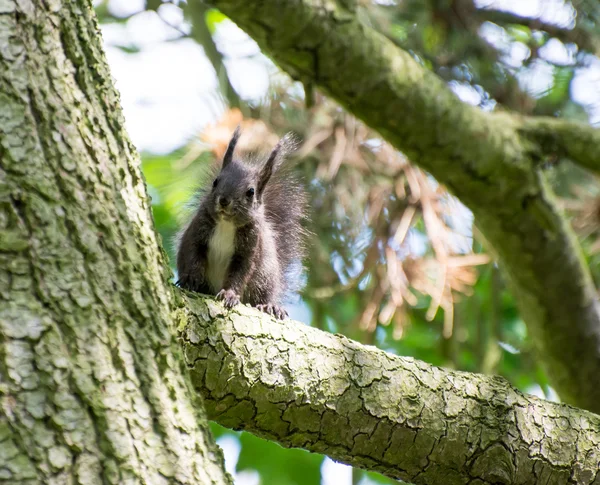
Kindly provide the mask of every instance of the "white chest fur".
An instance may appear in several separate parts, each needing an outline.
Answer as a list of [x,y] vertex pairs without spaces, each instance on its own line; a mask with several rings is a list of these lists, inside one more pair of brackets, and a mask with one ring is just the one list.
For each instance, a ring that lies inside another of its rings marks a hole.
[[217,292],[223,288],[223,284],[234,250],[234,241],[236,233],[236,227],[230,222],[221,220],[217,224],[208,245],[207,277],[213,291]]

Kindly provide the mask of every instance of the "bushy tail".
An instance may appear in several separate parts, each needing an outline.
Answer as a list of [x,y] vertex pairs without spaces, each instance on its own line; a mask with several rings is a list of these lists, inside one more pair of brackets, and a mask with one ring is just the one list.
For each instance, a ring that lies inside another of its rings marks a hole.
[[281,156],[279,166],[271,178],[265,189],[263,196],[267,218],[274,228],[279,262],[282,274],[286,294],[299,290],[300,278],[302,272],[307,240],[310,233],[307,227],[308,221],[308,197],[303,184],[294,172],[293,167],[282,165],[283,158],[295,145],[294,141],[288,137],[287,149]]

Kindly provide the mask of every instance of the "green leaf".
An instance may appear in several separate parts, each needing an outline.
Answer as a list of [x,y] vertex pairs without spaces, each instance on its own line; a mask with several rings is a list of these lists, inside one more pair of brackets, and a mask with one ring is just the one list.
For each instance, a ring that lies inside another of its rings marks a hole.
[[514,24],[507,27],[507,31],[513,38],[513,39],[526,45],[528,45],[531,39],[532,34],[530,28],[522,25]]
[[206,24],[210,32],[212,35],[215,31],[218,24],[225,20],[228,20],[226,16],[216,9],[211,9],[206,12],[205,18]]
[[222,436],[230,434],[231,435],[235,436],[238,434],[212,421],[209,422],[209,423],[211,431],[215,439],[217,439],[221,437]]
[[240,436],[242,447],[237,465],[237,471],[252,469],[259,472],[261,479],[261,484],[268,485],[272,484],[283,485],[320,485],[321,481],[320,467],[324,458],[322,455],[310,453],[304,450],[284,448],[275,443],[258,438],[248,433],[242,432]]
[[395,484],[401,484],[406,482],[397,481],[390,478],[384,476],[378,473],[372,472],[364,472],[364,475],[372,482],[378,484],[390,485]]
[[137,46],[132,44],[130,45],[116,45],[114,44],[110,46],[120,50],[125,53],[130,54],[135,54],[140,52],[140,48]]
[[574,71],[573,67],[567,66],[568,67],[556,66],[555,65],[553,75],[553,83],[550,89],[545,92],[538,102],[541,107],[545,108],[546,112],[558,109],[569,99],[571,82],[574,76]]

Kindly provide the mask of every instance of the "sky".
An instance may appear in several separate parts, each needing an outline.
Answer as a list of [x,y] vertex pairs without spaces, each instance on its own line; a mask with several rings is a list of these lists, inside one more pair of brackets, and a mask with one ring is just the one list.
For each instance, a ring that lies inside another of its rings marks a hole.
[[[190,39],[177,39],[181,34],[175,29],[169,26],[154,12],[143,12],[144,1],[135,0],[114,0],[109,3],[112,13],[125,16],[135,12],[141,12],[133,17],[125,24],[110,24],[101,26],[107,57],[119,91],[129,133],[138,150],[159,153],[169,153],[197,135],[206,124],[216,120],[226,108],[216,95],[217,79],[212,66],[205,56],[202,47]],[[277,71],[272,63],[262,55],[254,42],[232,22],[225,22],[219,26],[216,38],[219,48],[226,56],[226,65],[235,89],[244,99],[259,99],[267,94],[270,77]],[[181,9],[173,4],[166,4],[160,7],[160,13],[170,24],[179,25],[183,18]],[[128,46],[135,45],[141,52],[132,55],[121,50],[116,45]],[[189,27],[184,23],[181,28],[185,30]]]
[[[120,93],[128,130],[133,141],[140,151],[167,153],[181,146],[198,134],[206,124],[218,118],[226,108],[216,95],[217,78],[201,47],[190,39],[177,39],[181,34],[162,20],[156,12],[144,11],[144,0],[110,0],[109,7],[114,14],[124,16],[136,13],[126,24],[102,25],[102,33],[110,66]],[[269,87],[269,80],[277,71],[276,67],[264,56],[254,42],[232,22],[222,22],[217,29],[217,45],[226,57],[226,65],[235,88],[245,99],[259,99],[265,96]],[[478,0],[479,5],[512,10],[521,15],[539,16],[542,20],[568,27],[572,21],[572,10],[565,2],[550,0],[548,5],[542,1],[526,1],[502,0],[493,2]],[[575,101],[591,106],[592,123],[600,125],[600,60],[584,69],[580,69],[572,84],[572,94]],[[503,31],[492,24],[486,24],[481,31],[485,38],[500,45],[506,45],[506,58],[514,65],[519,65],[526,55],[527,47],[518,43],[509,47]],[[549,85],[551,73],[547,64],[535,63],[521,81],[532,93],[541,93]],[[183,20],[182,10],[174,4],[165,4],[159,8],[161,18],[185,31],[188,27]],[[572,54],[560,41],[553,41],[544,54],[558,61],[568,62]],[[451,87],[465,101],[476,105],[480,99],[479,94],[469,86],[456,84]],[[128,46],[135,45],[141,51],[133,55],[122,51],[117,45]]]
[[[145,0],[110,0],[109,7],[112,13],[122,17],[134,14],[125,24],[110,24],[100,25],[109,64],[120,95],[128,131],[133,142],[140,152],[169,153],[198,136],[203,127],[219,118],[226,108],[217,94],[217,78],[201,47],[190,39],[179,39],[182,31],[189,31],[181,10],[176,4],[164,4],[159,8],[160,16],[155,12],[145,12]],[[218,48],[225,56],[225,63],[235,89],[244,99],[260,99],[267,94],[270,79],[278,72],[277,68],[262,54],[256,44],[231,21],[219,23],[216,38]],[[536,17],[563,27],[570,27],[574,24],[573,11],[568,2],[557,0],[495,0],[475,0],[478,6],[512,11],[520,15]],[[596,59],[590,66],[579,70],[571,85],[571,93],[574,100],[587,108],[592,123],[600,126],[600,62]],[[529,50],[524,44],[509,43],[505,31],[492,24],[484,24],[481,33],[487,40],[502,47],[508,65],[519,66]],[[236,474],[235,467],[240,451],[239,441],[231,435],[222,438],[219,442],[224,451],[228,470],[235,478],[237,485],[256,485],[260,482],[257,473],[247,472]],[[541,94],[549,86],[551,79],[550,67],[542,63],[533,63],[528,72],[520,78],[521,84],[532,93]],[[322,485],[350,485],[352,480],[350,467],[335,463],[327,458],[322,465]],[[570,63],[574,53],[559,41],[552,41],[545,49],[544,56],[558,63]],[[466,84],[452,83],[450,87],[463,101],[476,105],[481,101],[480,93]],[[308,320],[300,306],[290,311],[292,318],[302,321]],[[134,54],[125,52],[117,46],[134,46],[140,51]],[[360,485],[368,485],[368,480],[363,480]]]

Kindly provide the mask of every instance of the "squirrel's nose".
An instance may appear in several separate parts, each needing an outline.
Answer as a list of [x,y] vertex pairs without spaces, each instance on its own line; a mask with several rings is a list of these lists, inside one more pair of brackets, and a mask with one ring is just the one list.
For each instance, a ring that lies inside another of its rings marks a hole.
[[223,207],[227,207],[230,203],[230,199],[226,197],[220,197],[219,200],[219,204]]

